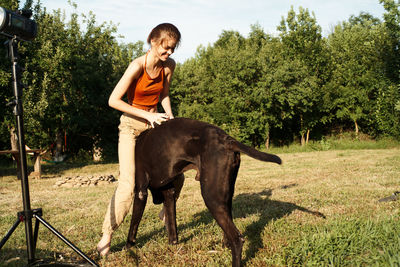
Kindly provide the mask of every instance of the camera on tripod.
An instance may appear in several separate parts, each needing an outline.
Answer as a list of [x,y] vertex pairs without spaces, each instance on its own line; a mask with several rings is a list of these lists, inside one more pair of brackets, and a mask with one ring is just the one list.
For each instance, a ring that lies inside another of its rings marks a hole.
[[25,10],[13,12],[2,7],[0,7],[0,33],[10,38],[16,37],[21,40],[28,41],[32,40],[36,37],[37,33],[37,26],[35,21],[29,18],[32,16],[32,11],[28,10]]
[[[27,248],[28,266],[73,266],[75,265],[52,264],[45,263],[41,260],[36,260],[35,255],[39,229],[39,223],[41,223],[89,263],[93,266],[99,266],[96,262],[92,260],[42,218],[42,209],[31,209],[29,191],[29,184],[28,180],[25,143],[23,121],[22,92],[19,88],[20,84],[18,80],[18,68],[17,64],[18,58],[18,54],[17,49],[19,40],[29,41],[35,39],[37,32],[37,26],[35,21],[30,19],[33,13],[29,10],[25,10],[14,12],[8,10],[4,8],[0,7],[0,34],[10,38],[6,43],[8,50],[8,55],[12,63],[13,89],[15,99],[12,102],[16,119],[20,165],[21,175],[22,197],[24,210],[17,213],[17,219],[4,238],[0,240],[0,251],[21,222],[25,222],[25,232]],[[33,231],[32,223],[32,219],[35,219],[35,228]]]

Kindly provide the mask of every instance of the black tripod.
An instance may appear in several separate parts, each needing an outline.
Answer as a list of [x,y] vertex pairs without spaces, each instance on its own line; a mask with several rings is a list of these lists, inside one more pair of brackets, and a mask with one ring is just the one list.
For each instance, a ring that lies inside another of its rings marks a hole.
[[[31,209],[30,200],[27,167],[25,143],[24,135],[23,120],[22,92],[19,81],[20,70],[17,64],[18,58],[17,45],[18,47],[18,40],[16,36],[5,43],[8,45],[8,55],[12,63],[13,88],[15,99],[10,104],[13,108],[13,112],[16,118],[20,163],[23,207],[25,209],[17,214],[17,220],[7,233],[0,243],[0,250],[21,222],[25,222],[25,230],[27,247],[28,261],[28,266],[37,265],[41,262],[35,259],[35,252],[39,229],[39,223],[41,223],[89,263],[94,266],[98,266],[97,263],[92,260],[67,239],[42,218],[42,209]],[[33,234],[32,222],[32,218],[36,218],[34,232]]]

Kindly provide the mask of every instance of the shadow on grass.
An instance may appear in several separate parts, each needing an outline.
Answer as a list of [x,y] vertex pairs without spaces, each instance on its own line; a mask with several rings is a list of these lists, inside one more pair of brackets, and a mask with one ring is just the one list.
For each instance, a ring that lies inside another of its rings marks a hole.
[[[60,175],[64,172],[66,172],[72,169],[82,168],[88,166],[92,165],[96,165],[116,163],[112,161],[108,161],[106,162],[77,162],[71,163],[69,162],[51,163],[42,164],[41,167],[42,174],[42,178],[50,177],[56,175]],[[17,176],[17,164],[14,162],[7,164],[0,164],[0,178],[3,176],[13,176],[17,179],[16,174]],[[28,175],[34,171],[33,163],[29,161],[27,163],[27,171]]]
[[[236,195],[233,205],[234,217],[239,218],[244,218],[255,214],[259,214],[259,219],[256,221],[248,225],[243,233],[249,243],[243,262],[247,262],[254,258],[258,250],[264,246],[261,235],[266,225],[270,222],[286,216],[292,213],[293,211],[298,210],[320,217],[325,218],[325,216],[321,213],[316,211],[312,211],[308,209],[289,202],[278,201],[268,199],[272,194],[272,188],[258,193],[244,194]],[[281,187],[284,189],[293,186],[291,185]]]
[[[323,214],[319,212],[310,210],[292,203],[273,200],[268,199],[272,194],[273,189],[269,189],[257,193],[241,194],[234,197],[232,210],[234,218],[244,218],[257,214],[259,218],[258,220],[248,225],[243,233],[242,233],[249,245],[242,260],[243,266],[247,262],[254,258],[258,250],[264,246],[261,235],[266,225],[270,222],[286,216],[297,210],[311,214],[314,216],[325,218]],[[182,225],[178,225],[178,232],[187,229],[192,229],[198,227],[198,225],[207,225],[212,223],[214,219],[208,210],[205,210],[193,215],[194,220],[188,223]],[[145,235],[140,235],[140,229],[138,234],[138,238],[136,243],[136,247],[141,247],[156,236],[167,232],[163,228],[159,228]],[[111,248],[114,250],[119,249],[123,249],[125,243],[121,243]],[[193,238],[193,234],[187,236],[183,239],[178,240],[181,242],[185,242]],[[296,184],[290,184],[280,187],[280,189],[285,189],[296,186]]]
[[[63,241],[63,244],[67,250],[57,251],[54,249],[41,249],[40,246],[33,245],[34,253],[33,262],[28,261],[28,240],[26,234],[22,239],[16,231],[24,229],[25,221],[19,221],[23,218],[19,218],[13,223],[15,224],[9,223],[9,228],[6,234],[0,236],[0,239],[4,246],[0,250],[0,266],[33,266],[79,266],[83,267],[88,266],[92,266],[89,262],[70,246],[74,243],[70,241],[59,232],[53,228],[54,232],[49,229],[44,229],[47,227],[51,227],[48,222],[44,221],[44,225],[39,223],[39,229],[37,241],[41,241],[42,237],[48,238],[49,237],[60,242]],[[92,260],[97,261],[99,258],[97,253],[94,249],[88,252],[82,252]],[[36,223],[38,223],[38,219],[32,218],[32,222],[33,230],[37,229]],[[32,237],[34,238],[34,233]]]
[[[4,163],[5,162],[0,162],[0,178],[3,176],[16,176],[17,174],[17,166],[15,162],[11,161],[10,162]],[[31,166],[28,166],[28,170],[29,172],[29,167]],[[33,167],[32,168],[33,170]]]
[[31,263],[28,262],[27,251],[23,249],[14,249],[2,248],[0,256],[0,266],[9,267],[32,266],[32,267],[39,266],[55,266],[59,267],[68,266],[78,266],[83,267],[92,266],[82,258],[78,255],[70,256],[59,252],[47,250],[37,249],[35,255],[35,260]]

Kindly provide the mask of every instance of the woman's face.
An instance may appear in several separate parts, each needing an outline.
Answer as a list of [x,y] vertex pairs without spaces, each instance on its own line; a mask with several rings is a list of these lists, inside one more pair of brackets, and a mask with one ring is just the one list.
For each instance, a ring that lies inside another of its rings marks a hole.
[[174,54],[174,52],[176,45],[176,40],[172,38],[168,37],[165,37],[165,38],[161,40],[162,41],[158,43],[154,41],[154,43],[152,40],[152,48],[154,48],[157,56],[158,56],[161,61],[166,61],[173,52]]

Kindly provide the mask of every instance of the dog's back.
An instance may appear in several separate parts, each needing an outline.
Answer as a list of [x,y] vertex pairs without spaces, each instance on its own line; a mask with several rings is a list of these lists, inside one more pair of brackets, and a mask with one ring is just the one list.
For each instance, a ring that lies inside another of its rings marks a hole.
[[[212,143],[218,146],[223,145],[225,149],[229,151],[242,152],[258,160],[281,164],[281,159],[275,155],[259,151],[236,140],[220,128],[214,125],[208,123],[186,118],[177,118],[158,125],[153,129],[150,129],[144,132],[138,137],[137,144],[137,152],[144,152],[144,148],[149,152],[148,154],[163,156],[167,150],[167,155],[170,156],[172,151],[168,151],[169,146],[173,146],[175,153],[178,147],[179,148],[183,149],[185,156],[190,155],[195,156],[206,149],[217,149],[217,147],[212,147]],[[170,145],[179,141],[178,145]],[[155,154],[151,152],[157,152]]]
[[184,118],[177,118],[158,125],[154,128],[146,131],[139,135],[136,144],[136,166],[140,171],[144,171],[152,177],[159,177],[156,179],[151,179],[150,184],[151,188],[156,188],[164,186],[170,182],[176,175],[180,174],[189,169],[196,169],[198,172],[196,179],[199,179],[202,166],[202,158],[213,158],[217,161],[231,152],[242,152],[254,158],[259,160],[281,164],[281,159],[275,155],[262,152],[239,142],[218,127],[211,124],[195,120]]

